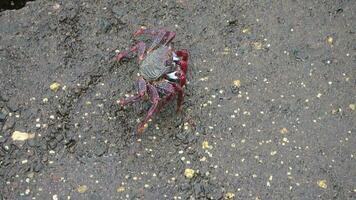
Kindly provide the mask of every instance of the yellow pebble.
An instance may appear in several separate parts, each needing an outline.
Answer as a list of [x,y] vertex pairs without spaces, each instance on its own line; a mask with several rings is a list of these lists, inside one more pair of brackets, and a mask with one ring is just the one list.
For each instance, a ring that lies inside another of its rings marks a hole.
[[239,88],[241,85],[241,81],[237,79],[238,80],[234,80],[233,83],[235,87]]
[[88,190],[88,186],[86,185],[79,185],[77,189],[77,190],[79,193],[83,193],[87,191]]
[[12,135],[13,136],[11,136],[14,141],[23,141],[34,138],[35,136],[35,134],[23,132],[18,131],[14,131]]
[[190,179],[194,177],[195,175],[195,170],[188,168],[186,170],[185,168],[184,174],[186,178]]
[[242,32],[242,33],[247,34],[249,34],[251,30],[249,27],[247,27],[243,29]]
[[319,180],[317,183],[320,188],[326,189],[327,187],[327,185],[326,180]]
[[120,193],[125,191],[125,188],[122,186],[121,186],[117,188],[117,192]]
[[207,141],[203,141],[202,146],[203,149],[212,149],[213,147],[209,145],[209,142]]
[[60,87],[60,84],[56,82],[54,82],[50,85],[50,89],[55,92],[57,92]]
[[288,129],[286,128],[282,128],[280,131],[281,134],[285,134],[288,133]]
[[226,193],[224,199],[233,199],[235,196],[235,194],[231,192],[227,192],[229,193]]
[[263,46],[261,42],[253,42],[253,44],[254,48],[258,50],[262,49]]
[[355,104],[351,104],[350,103],[349,108],[354,111],[356,109],[356,105]]
[[329,45],[333,45],[333,38],[330,36],[327,37],[327,42]]

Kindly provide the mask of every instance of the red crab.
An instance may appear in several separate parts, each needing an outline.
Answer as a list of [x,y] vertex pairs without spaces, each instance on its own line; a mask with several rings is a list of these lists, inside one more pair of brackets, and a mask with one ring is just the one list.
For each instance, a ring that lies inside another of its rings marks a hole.
[[138,54],[139,69],[138,86],[138,94],[119,101],[119,104],[122,106],[143,100],[147,93],[152,104],[145,118],[138,126],[137,133],[142,133],[147,126],[147,123],[152,116],[162,107],[173,99],[176,94],[178,95],[177,102],[177,112],[181,110],[184,94],[183,87],[186,83],[186,76],[188,65],[188,54],[187,50],[182,50],[174,51],[172,47],[168,44],[175,38],[176,33],[163,29],[154,30],[141,28],[133,34],[136,36],[143,35],[143,34],[152,36],[152,44],[146,51],[146,44],[141,41],[139,42],[128,51],[125,51],[118,54],[115,59],[120,62],[124,57],[129,57],[130,52],[134,52]]

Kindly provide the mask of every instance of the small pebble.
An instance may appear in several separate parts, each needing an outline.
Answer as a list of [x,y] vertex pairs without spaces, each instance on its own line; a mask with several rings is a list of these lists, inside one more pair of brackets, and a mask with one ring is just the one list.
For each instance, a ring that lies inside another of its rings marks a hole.
[[328,36],[327,39],[327,43],[332,46],[334,41],[333,38],[334,37]]
[[235,194],[231,192],[227,192],[224,197],[224,199],[234,199],[235,195]]
[[88,186],[86,185],[80,185],[77,187],[77,191],[80,193],[84,193],[88,190]]
[[125,187],[121,186],[120,185],[117,189],[117,192],[120,193],[125,191]]
[[323,189],[326,189],[327,187],[327,181],[325,180],[321,180],[317,181],[318,186]]
[[185,168],[184,174],[186,178],[190,179],[194,177],[195,175],[195,170],[188,168],[186,170]]
[[209,145],[209,142],[207,141],[203,141],[202,146],[203,149],[212,149],[213,147]]
[[27,133],[26,132],[14,131],[12,135],[12,139],[15,141],[23,141],[25,140],[34,138],[35,134]]
[[60,84],[56,82],[54,82],[50,85],[50,89],[54,92],[57,92],[60,87]]
[[283,127],[280,131],[281,134],[285,134],[288,133],[288,129],[284,127],[284,129]]
[[234,80],[233,83],[233,85],[238,88],[241,86],[241,81],[237,79],[238,80]]

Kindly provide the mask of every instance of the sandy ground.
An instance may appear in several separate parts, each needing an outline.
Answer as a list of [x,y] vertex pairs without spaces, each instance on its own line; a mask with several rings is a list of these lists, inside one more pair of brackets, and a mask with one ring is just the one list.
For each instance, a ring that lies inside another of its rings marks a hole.
[[[278,1],[208,1],[186,0],[168,1],[106,0],[100,1],[78,0],[37,0],[18,10],[4,10],[0,15],[0,199],[219,199],[356,199],[355,147],[356,59],[355,49],[356,5],[353,1],[298,1],[294,0]],[[137,41],[131,34],[141,26],[152,28],[164,27],[177,33],[174,43],[175,49],[188,49],[190,54],[188,78],[189,82],[185,90],[185,99],[182,113],[176,114],[174,102],[155,116],[142,137],[135,134],[137,123],[146,113],[148,103],[123,109],[115,101],[137,91],[135,82],[138,66],[134,59],[119,63],[111,61],[118,51],[126,50]],[[49,87],[55,82],[61,84],[56,92]],[[26,137],[20,142],[16,135]]]

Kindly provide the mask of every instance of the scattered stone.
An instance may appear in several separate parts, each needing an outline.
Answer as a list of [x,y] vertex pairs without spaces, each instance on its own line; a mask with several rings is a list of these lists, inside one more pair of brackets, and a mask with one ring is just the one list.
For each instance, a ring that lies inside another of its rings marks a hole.
[[56,82],[54,82],[50,85],[50,89],[54,92],[57,92],[60,87],[60,84]]
[[100,156],[104,155],[107,151],[108,148],[107,145],[104,144],[104,143],[100,143],[96,145],[95,144],[94,150],[95,154],[100,157]]
[[30,191],[31,190],[27,188],[25,191],[25,194],[28,195],[29,195]]
[[117,192],[120,193],[125,191],[125,187],[121,186],[120,185],[117,189]]
[[23,141],[34,138],[35,136],[35,134],[23,132],[18,131],[14,131],[12,135],[12,139],[15,141]]
[[0,122],[4,122],[6,118],[7,115],[3,112],[0,111]]
[[263,44],[261,42],[257,41],[258,42],[253,42],[252,44],[255,49],[257,50],[261,50],[263,48]]
[[356,105],[354,104],[350,104],[349,107],[353,112],[356,108]]
[[8,101],[6,105],[7,107],[11,112],[15,112],[19,110],[19,106],[18,102],[17,102],[14,100],[10,100],[9,103]]
[[184,174],[186,178],[190,179],[194,177],[195,175],[195,170],[188,168],[186,170],[185,168]]
[[212,149],[213,148],[210,144],[209,146],[209,142],[207,141],[203,141],[202,146],[203,149]]
[[235,195],[235,194],[231,192],[227,192],[224,197],[224,199],[234,199]]
[[77,192],[81,193],[85,193],[88,189],[88,186],[86,185],[79,185],[77,188]]
[[60,4],[56,3],[53,5],[53,8],[54,10],[58,10],[60,8]]
[[327,43],[331,46],[332,46],[334,42],[333,37],[329,36],[327,38]]
[[241,84],[241,81],[237,79],[238,80],[234,80],[233,83],[233,84],[236,88],[240,88]]
[[251,32],[251,28],[247,27],[246,26],[243,30],[242,28],[242,33],[246,34],[250,34]]
[[280,129],[280,133],[283,134],[284,134],[288,133],[288,129],[284,127],[285,128]]
[[327,187],[327,182],[324,178],[324,180],[321,180],[317,181],[318,186],[323,189],[326,189]]

